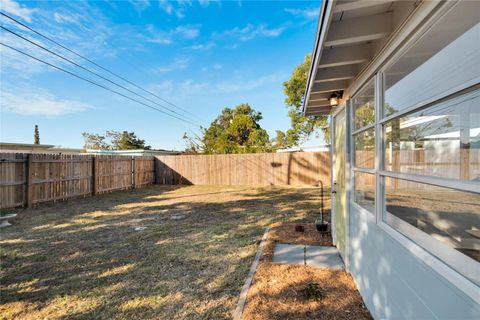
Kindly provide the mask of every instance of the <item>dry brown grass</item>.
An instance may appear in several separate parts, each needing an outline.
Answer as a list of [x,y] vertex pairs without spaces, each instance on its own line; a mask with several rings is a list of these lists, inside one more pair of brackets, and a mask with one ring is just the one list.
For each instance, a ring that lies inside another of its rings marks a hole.
[[[322,237],[315,231],[313,223],[305,225],[305,233],[295,232],[295,223],[276,223],[270,230],[254,280],[247,297],[247,304],[244,311],[244,320],[307,319],[372,319],[363,302],[350,275],[343,271],[336,271],[324,269],[319,269],[307,266],[272,263],[273,251],[276,243],[303,244],[328,246],[332,244],[330,235]],[[313,290],[314,294],[306,294]]]
[[[37,209],[19,210],[13,226],[1,230],[0,253],[0,319],[229,319],[236,303],[238,295],[256,251],[258,241],[267,226],[279,221],[312,221],[318,216],[319,194],[318,188],[268,188],[205,186],[173,187],[153,186],[147,188],[115,193],[50,205],[44,205]],[[174,215],[185,216],[179,220],[171,220]],[[147,227],[137,232],[137,227]]]

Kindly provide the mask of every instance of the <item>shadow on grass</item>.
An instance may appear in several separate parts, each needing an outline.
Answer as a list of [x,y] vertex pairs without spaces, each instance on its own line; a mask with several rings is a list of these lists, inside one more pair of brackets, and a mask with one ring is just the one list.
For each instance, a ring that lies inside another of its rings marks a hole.
[[41,206],[37,209],[18,210],[19,216],[11,227],[2,231],[0,258],[1,266],[0,313],[7,319],[58,317],[72,319],[115,318],[169,319],[173,318],[216,319],[227,319],[234,308],[240,290],[256,251],[257,242],[268,225],[277,221],[313,221],[318,214],[319,193],[317,188],[262,188],[194,186],[153,186],[142,189],[108,194],[97,197]]

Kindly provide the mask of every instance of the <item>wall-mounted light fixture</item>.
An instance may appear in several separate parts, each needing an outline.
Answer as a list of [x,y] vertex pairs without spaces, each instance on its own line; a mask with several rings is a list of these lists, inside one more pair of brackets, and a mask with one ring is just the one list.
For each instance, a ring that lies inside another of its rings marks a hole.
[[342,96],[342,92],[336,92],[332,93],[329,99],[330,106],[334,107],[339,105],[339,100],[340,100]]

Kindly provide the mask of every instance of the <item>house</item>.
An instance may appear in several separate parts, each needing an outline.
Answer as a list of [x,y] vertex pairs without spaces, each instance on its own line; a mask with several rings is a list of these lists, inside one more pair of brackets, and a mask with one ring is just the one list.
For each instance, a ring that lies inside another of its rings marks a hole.
[[370,312],[377,319],[480,319],[480,1],[357,1],[323,0],[321,8],[304,105],[304,115],[330,115],[332,146],[332,230],[334,241]]

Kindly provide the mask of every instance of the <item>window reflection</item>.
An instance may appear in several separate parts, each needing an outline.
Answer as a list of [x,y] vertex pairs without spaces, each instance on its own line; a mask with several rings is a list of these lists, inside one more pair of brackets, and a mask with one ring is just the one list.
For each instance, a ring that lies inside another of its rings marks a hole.
[[374,150],[375,141],[374,128],[360,132],[354,136],[355,152],[355,167],[364,168],[369,168],[373,169],[375,161],[375,148]]
[[386,140],[384,147],[385,153],[385,170],[466,180],[480,181],[480,89],[442,103],[430,108],[388,121],[384,127]]
[[373,80],[352,100],[354,108],[355,129],[359,129],[375,122],[374,103],[374,85]]
[[385,90],[384,116],[388,116],[394,113],[443,93],[448,90],[478,78],[480,74],[480,23],[478,23],[478,7],[474,1],[470,2],[466,1],[452,10],[446,18],[436,25],[397,61],[385,71]]
[[355,172],[354,179],[354,201],[362,207],[368,210],[373,213],[375,208],[375,175],[361,172]]
[[463,253],[475,260],[480,261],[480,194],[461,191],[392,178],[385,178],[386,198],[386,211],[413,226],[430,235],[434,238]]

